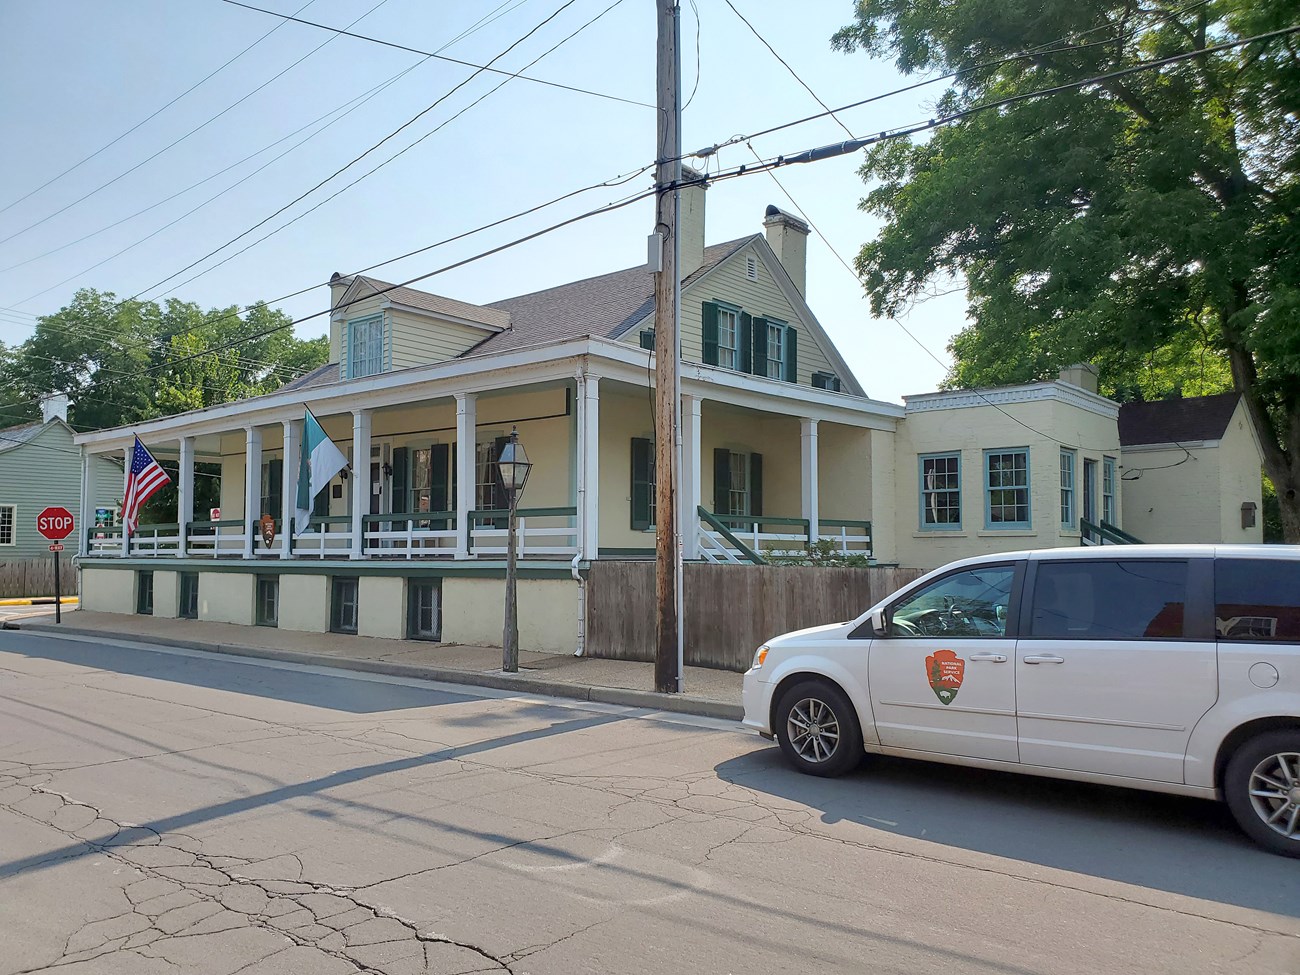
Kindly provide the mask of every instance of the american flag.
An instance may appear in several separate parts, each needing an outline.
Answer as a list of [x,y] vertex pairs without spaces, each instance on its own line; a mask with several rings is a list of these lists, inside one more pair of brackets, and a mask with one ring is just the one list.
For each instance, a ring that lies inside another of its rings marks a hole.
[[131,465],[126,480],[125,495],[122,508],[122,520],[131,534],[135,532],[141,507],[156,491],[170,482],[170,478],[156,460],[136,437],[134,443]]

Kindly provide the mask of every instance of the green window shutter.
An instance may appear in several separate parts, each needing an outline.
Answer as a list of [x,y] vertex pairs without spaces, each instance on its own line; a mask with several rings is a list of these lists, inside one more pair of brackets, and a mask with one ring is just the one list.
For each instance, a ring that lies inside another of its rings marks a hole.
[[392,495],[390,508],[393,513],[406,513],[408,505],[409,483],[409,450],[406,446],[392,449],[392,468],[391,487]]
[[798,332],[793,326],[786,326],[785,335],[785,370],[784,381],[797,383],[798,377],[797,351],[798,347]]
[[724,448],[714,448],[714,513],[724,515],[730,514],[730,452]]
[[703,361],[707,364],[718,365],[718,304],[705,301],[702,305],[702,329]]
[[[430,511],[449,511],[448,495],[450,454],[450,444],[433,444],[430,451]],[[445,530],[448,526],[445,519],[432,522],[432,527],[436,530]]]
[[640,331],[639,336],[640,348],[653,351],[655,347],[655,332],[653,328],[647,328]]
[[631,438],[631,529],[635,531],[648,530],[651,525],[650,513],[652,496],[655,489],[653,474],[653,442],[645,438]]
[[279,518],[282,512],[283,492],[283,469],[284,463],[282,459],[270,459],[268,466],[268,505],[269,511],[265,512],[270,514],[275,518]]
[[750,314],[742,312],[739,317],[737,333],[736,369],[741,372],[752,373],[752,342],[753,320]]
[[839,377],[832,375],[829,388],[833,391],[842,391],[841,384]]
[[763,513],[762,470],[762,455],[757,453],[751,453],[750,458],[750,514],[760,517]]
[[822,372],[814,372],[811,377],[811,384],[814,388],[829,389],[829,375]]
[[457,456],[458,444],[453,442],[450,446],[450,457],[449,461],[450,471],[450,502],[447,510],[458,511],[458,483]]
[[768,321],[764,318],[754,317],[752,321],[752,365],[748,371],[755,375],[766,376],[768,367],[767,350],[767,337]]

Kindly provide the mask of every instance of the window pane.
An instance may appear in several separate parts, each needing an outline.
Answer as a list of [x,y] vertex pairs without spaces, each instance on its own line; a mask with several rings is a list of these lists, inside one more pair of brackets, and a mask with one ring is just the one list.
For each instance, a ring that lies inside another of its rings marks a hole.
[[357,607],[358,579],[349,577],[336,577],[332,581],[331,629],[336,632],[355,633],[357,629]]
[[14,545],[15,506],[11,505],[0,506],[0,545]]
[[1060,497],[1061,521],[1063,526],[1070,527],[1074,526],[1075,458],[1074,452],[1062,450],[1060,456]]
[[[418,448],[411,451],[410,495],[407,512],[426,512],[431,510],[431,448]],[[426,527],[428,523],[421,523],[421,527]]]
[[411,580],[408,584],[410,621],[409,636],[416,639],[440,640],[440,608],[441,586],[440,580]]
[[746,453],[731,452],[730,457],[730,479],[729,496],[730,502],[728,514],[733,515],[745,515],[749,513],[749,457]]
[[986,483],[988,495],[988,518],[990,525],[1024,526],[1029,524],[1028,456],[1026,451],[1007,451],[986,454]]
[[1115,485],[1116,463],[1113,458],[1105,458],[1103,462],[1103,493],[1102,520],[1113,525],[1116,521],[1115,498]]
[[1216,627],[1220,640],[1300,643],[1300,561],[1273,559],[1221,559],[1216,562]]
[[720,309],[718,313],[718,365],[728,368],[736,368],[738,316],[736,312],[728,309]]
[[278,578],[260,577],[257,583],[257,624],[267,626],[278,626]]
[[1160,562],[1137,560],[1066,562],[1043,561],[1039,564],[1032,605],[1031,636],[1046,638],[1109,640],[1174,639],[1182,637],[1188,570],[1187,562]]
[[1004,636],[1014,573],[1013,566],[995,566],[967,570],[947,576],[893,606],[889,615],[889,634],[896,637],[931,636],[966,638],[994,638]]
[[921,458],[922,525],[927,526],[960,525],[960,487],[959,456],[954,454]]

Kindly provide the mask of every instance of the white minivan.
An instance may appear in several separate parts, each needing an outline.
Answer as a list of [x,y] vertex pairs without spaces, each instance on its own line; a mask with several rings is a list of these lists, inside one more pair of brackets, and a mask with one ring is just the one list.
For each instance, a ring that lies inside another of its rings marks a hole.
[[829,777],[854,769],[869,752],[1225,800],[1243,831],[1271,851],[1300,858],[1300,546],[1124,545],[1019,552],[961,560],[927,574],[853,620],[784,634],[759,648],[744,681],[745,725],[778,742],[788,760],[801,771]]

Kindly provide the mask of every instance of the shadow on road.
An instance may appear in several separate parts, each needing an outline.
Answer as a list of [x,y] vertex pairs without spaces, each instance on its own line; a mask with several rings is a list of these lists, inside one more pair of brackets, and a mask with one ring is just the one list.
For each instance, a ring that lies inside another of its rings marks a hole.
[[174,682],[358,714],[421,708],[460,702],[477,696],[468,691],[464,694],[429,688],[266,667],[234,657],[195,657],[157,651],[0,631],[0,651],[126,675]]
[[824,823],[850,822],[880,831],[1207,900],[1300,918],[1300,863],[1259,850],[1237,830],[1225,807],[1211,801],[871,755],[857,773],[840,779],[821,779],[797,773],[786,764],[777,747],[764,747],[716,766],[719,777],[758,792],[798,802],[818,810]]

